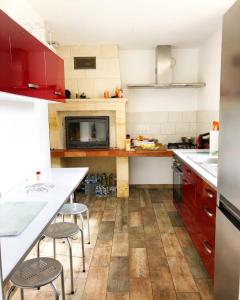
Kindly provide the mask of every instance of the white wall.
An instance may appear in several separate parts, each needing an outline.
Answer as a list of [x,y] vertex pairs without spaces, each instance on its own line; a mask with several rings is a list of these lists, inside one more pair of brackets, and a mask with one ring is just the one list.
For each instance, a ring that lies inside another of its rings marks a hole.
[[[0,93],[0,193],[2,194],[6,192],[17,184],[36,172],[50,166],[50,151],[49,138],[48,115],[48,103],[44,100],[35,100],[27,97],[17,96],[5,93]],[[43,19],[37,14],[25,0],[0,0],[0,8],[4,10],[7,14],[41,40],[45,39]]]
[[47,45],[46,40],[45,24],[43,19],[42,18],[31,6],[28,2],[27,0],[0,0],[0,9],[1,9],[6,13],[14,20],[27,30],[37,38]]
[[4,93],[0,93],[0,177],[0,192],[3,193],[14,187],[17,183],[23,181],[27,177],[34,174],[37,170],[41,170],[47,167],[50,167],[50,150],[49,141],[48,118],[48,112],[47,103],[42,100],[32,102],[29,98],[10,96]]
[[219,30],[213,34],[203,43],[199,49],[199,80],[206,82],[206,87],[199,89],[198,98],[197,128],[197,132],[200,133],[208,132],[212,127],[212,121],[220,119],[219,118],[220,87],[221,65],[221,52],[222,32],[222,28],[219,28]]
[[206,87],[199,89],[198,104],[198,110],[219,110],[220,88],[220,84],[221,62],[221,51],[222,33],[222,29],[219,29],[218,31],[209,37],[199,49],[199,80],[207,82]]
[[[152,137],[157,138],[164,144],[170,142],[179,141],[181,136],[191,135],[195,137],[196,131],[196,115],[198,96],[198,89],[124,89],[124,93],[129,101],[127,107],[127,130],[133,137],[138,134],[142,134],[147,137]],[[130,83],[150,83],[155,81],[155,50],[121,50],[119,54],[120,62],[121,79],[123,87]],[[130,158],[130,184],[172,184],[171,158]],[[173,70],[173,81],[178,82],[197,81],[198,73],[198,49],[172,49],[172,55],[176,60],[176,65]]]

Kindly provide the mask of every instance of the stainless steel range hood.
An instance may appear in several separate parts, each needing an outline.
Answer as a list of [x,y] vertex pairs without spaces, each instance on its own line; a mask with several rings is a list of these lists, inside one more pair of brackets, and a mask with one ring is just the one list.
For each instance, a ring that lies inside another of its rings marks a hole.
[[127,87],[130,88],[149,88],[156,89],[183,88],[197,88],[204,87],[206,84],[203,82],[196,82],[178,83],[172,82],[172,69],[176,63],[174,58],[171,57],[171,46],[169,45],[161,45],[156,47],[156,56],[155,79],[155,83],[139,84],[128,84]]

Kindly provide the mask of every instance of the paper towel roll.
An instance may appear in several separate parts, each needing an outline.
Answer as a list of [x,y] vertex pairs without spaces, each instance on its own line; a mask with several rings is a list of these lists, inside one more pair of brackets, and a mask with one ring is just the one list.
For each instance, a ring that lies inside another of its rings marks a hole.
[[218,143],[219,131],[213,130],[211,131],[210,132],[210,147],[209,145],[210,150],[210,154],[213,155],[217,155],[218,153]]

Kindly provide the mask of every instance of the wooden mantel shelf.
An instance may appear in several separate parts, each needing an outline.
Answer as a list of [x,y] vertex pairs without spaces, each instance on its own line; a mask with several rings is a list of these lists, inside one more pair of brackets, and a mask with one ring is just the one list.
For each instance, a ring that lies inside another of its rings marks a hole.
[[73,149],[70,150],[66,149],[55,149],[51,150],[51,156],[54,157],[62,158],[79,157],[170,157],[174,154],[171,150],[167,150],[167,149],[163,147],[158,150],[143,150],[129,151],[117,149],[89,149],[85,150]]

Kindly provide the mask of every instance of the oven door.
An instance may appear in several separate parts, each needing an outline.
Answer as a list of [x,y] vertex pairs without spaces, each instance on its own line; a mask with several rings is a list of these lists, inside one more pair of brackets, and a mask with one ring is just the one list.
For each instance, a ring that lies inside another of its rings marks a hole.
[[183,174],[180,168],[174,165],[173,164],[172,170],[173,168],[173,201],[176,207],[179,212],[180,213],[181,213],[182,199],[182,190]]

